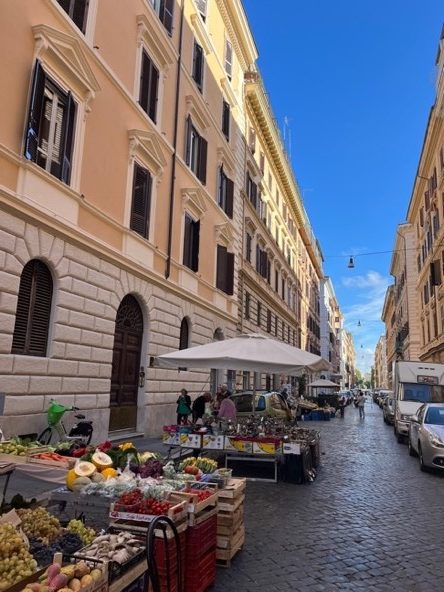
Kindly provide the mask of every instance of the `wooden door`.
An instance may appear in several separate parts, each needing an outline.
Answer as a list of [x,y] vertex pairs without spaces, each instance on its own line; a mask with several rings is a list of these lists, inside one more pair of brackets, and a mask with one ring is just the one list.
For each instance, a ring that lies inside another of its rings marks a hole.
[[137,410],[140,364],[141,351],[143,332],[143,316],[139,305],[133,296],[127,295],[122,301],[117,312],[112,367],[110,402],[110,431],[127,430],[135,430],[137,422]]

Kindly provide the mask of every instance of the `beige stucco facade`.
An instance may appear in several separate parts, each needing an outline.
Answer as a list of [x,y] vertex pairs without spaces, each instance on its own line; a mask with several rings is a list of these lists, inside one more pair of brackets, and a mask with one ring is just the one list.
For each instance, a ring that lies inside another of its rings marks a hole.
[[375,349],[374,373],[375,381],[375,388],[380,389],[388,389],[387,361],[386,344],[386,339],[384,335],[379,338],[379,339]]
[[386,328],[385,341],[387,369],[387,386],[390,390],[393,385],[393,365],[397,358],[396,349],[396,308],[394,286],[390,285],[387,289],[381,318]]
[[[150,357],[179,348],[185,318],[188,347],[231,336],[240,331],[259,330],[244,318],[244,294],[250,289],[253,304],[260,299],[279,321],[278,337],[312,351],[319,351],[319,281],[322,276],[322,259],[276,129],[255,64],[258,54],[240,1],[214,0],[202,15],[195,0],[175,1],[172,19],[146,0],[90,0],[84,28],[77,26],[56,0],[16,0],[3,7],[0,25],[1,101],[0,133],[0,390],[3,407],[0,417],[5,434],[38,432],[45,424],[45,411],[50,398],[84,409],[95,424],[95,439],[105,438],[110,428],[110,394],[119,364],[116,355],[116,320],[125,296],[132,295],[144,320],[131,374],[137,377],[134,424],[120,427],[128,432],[158,434],[164,424],[174,422],[177,393],[184,385],[193,397],[209,386],[209,372],[190,369],[178,372],[150,367]],[[20,281],[24,268],[36,258],[49,268],[53,284],[47,351],[41,356],[12,353]],[[36,160],[28,156],[32,115],[28,107],[35,104],[37,62],[45,75],[46,118],[54,126],[50,142],[39,145]],[[272,260],[273,286],[275,268],[286,283],[284,297],[255,272],[255,261],[245,262],[245,234],[249,228],[255,243],[265,246]],[[52,165],[56,162],[57,125],[63,122],[65,155],[69,127],[73,135],[68,178],[53,173]],[[138,169],[150,180],[150,194],[142,233],[134,228]],[[247,200],[245,182],[247,170],[258,181],[271,218],[268,226]],[[232,184],[232,211],[221,198],[221,169]],[[199,226],[191,256],[187,247],[189,222]],[[143,86],[149,79],[151,91],[156,80],[156,96],[149,94],[149,110],[143,102]],[[54,96],[76,106],[74,111],[59,111]],[[228,258],[218,265],[220,251],[235,259],[231,279]],[[250,126],[256,130],[257,150],[253,154],[249,139]],[[212,386],[227,379],[225,372],[211,373]],[[151,78],[145,78],[147,62]],[[282,233],[276,241],[275,227]]]

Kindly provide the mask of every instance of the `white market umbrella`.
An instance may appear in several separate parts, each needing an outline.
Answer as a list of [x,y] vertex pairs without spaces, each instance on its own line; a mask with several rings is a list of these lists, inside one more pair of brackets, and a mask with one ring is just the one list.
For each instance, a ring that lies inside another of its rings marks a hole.
[[234,338],[214,342],[161,355],[155,358],[154,365],[158,367],[169,368],[181,368],[185,367],[241,370],[268,373],[277,373],[292,374],[306,368],[315,371],[325,370],[330,367],[329,363],[321,357],[260,334],[244,334]]
[[340,388],[340,385],[329,380],[325,379],[319,379],[313,382],[312,382],[308,385],[309,387],[318,388]]

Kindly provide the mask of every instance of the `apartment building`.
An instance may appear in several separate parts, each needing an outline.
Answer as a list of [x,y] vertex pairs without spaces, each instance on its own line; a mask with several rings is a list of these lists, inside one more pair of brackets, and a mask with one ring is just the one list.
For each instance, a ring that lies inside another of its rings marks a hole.
[[105,438],[109,432],[157,435],[164,424],[174,421],[177,394],[183,386],[194,396],[227,380],[234,386],[236,375],[231,371],[168,370],[151,367],[151,358],[165,352],[234,336],[239,331],[262,331],[313,352],[320,353],[319,285],[322,274],[322,256],[305,212],[298,187],[283,148],[257,67],[257,50],[240,0],[33,0],[17,0],[4,6],[0,23],[0,61],[2,65],[0,135],[0,414],[6,433],[37,433],[43,428],[49,399],[81,408],[94,423],[95,439]]
[[390,272],[394,279],[395,333],[396,352],[399,359],[408,360],[418,360],[420,344],[420,324],[417,293],[418,271],[416,253],[416,242],[415,231],[411,224],[405,223],[399,225],[396,232],[396,237],[392,257]]
[[340,332],[340,371],[341,377],[340,381],[341,389],[348,389],[353,388],[355,381],[356,355],[352,333],[344,328]]
[[385,341],[387,370],[387,387],[391,390],[393,383],[393,363],[397,360],[396,341],[397,332],[396,323],[396,313],[395,290],[395,286],[391,285],[387,288],[381,318],[386,328]]
[[[209,374],[190,369],[176,372],[150,368],[150,357],[175,349],[233,336],[238,324],[238,272],[242,237],[244,173],[243,166],[243,106],[244,74],[258,56],[240,1],[148,0],[70,0],[18,0],[3,6],[0,26],[2,77],[0,88],[0,278],[1,301],[0,370],[1,414],[15,433],[37,432],[45,425],[45,412],[50,398],[86,410],[99,440],[111,431],[153,434],[174,417],[178,389],[184,385],[194,395],[206,386]],[[226,378],[215,372],[211,374],[214,383]]]
[[[239,272],[239,332],[265,332],[280,341],[320,354],[320,319],[319,299],[320,279],[323,275],[321,253],[310,227],[303,205],[300,192],[287,157],[260,75],[256,68],[246,74],[245,95],[245,184],[241,194],[244,202],[243,255]],[[281,381],[288,381],[286,376],[255,376],[256,385],[266,388],[277,388]],[[253,373],[244,373],[243,388],[251,388],[253,381]]]
[[375,381],[375,388],[380,389],[388,389],[387,363],[386,340],[385,336],[383,334],[379,339],[375,349],[374,373]]
[[321,347],[321,356],[331,364],[331,369],[329,373],[323,373],[330,379],[334,381],[341,375],[340,361],[341,355],[340,340],[342,328],[342,318],[331,278],[325,276],[320,283],[320,325]]

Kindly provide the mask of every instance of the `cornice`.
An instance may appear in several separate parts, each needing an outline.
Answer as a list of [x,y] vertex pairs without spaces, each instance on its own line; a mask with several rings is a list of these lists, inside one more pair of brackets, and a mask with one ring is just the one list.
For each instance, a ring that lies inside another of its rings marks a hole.
[[174,47],[169,38],[167,39],[165,35],[160,33],[158,27],[158,19],[149,19],[145,14],[137,15],[137,43],[139,47],[144,42],[149,51],[163,69],[166,70],[177,61],[178,55]]
[[212,47],[212,43],[205,26],[200,15],[196,12],[190,15],[191,22],[195,36],[204,50],[206,55],[209,55],[213,51]]
[[241,2],[238,0],[216,0],[216,2],[228,33],[229,39],[232,44],[242,68],[244,71],[251,67],[256,61],[258,57],[258,52],[245,15]]

